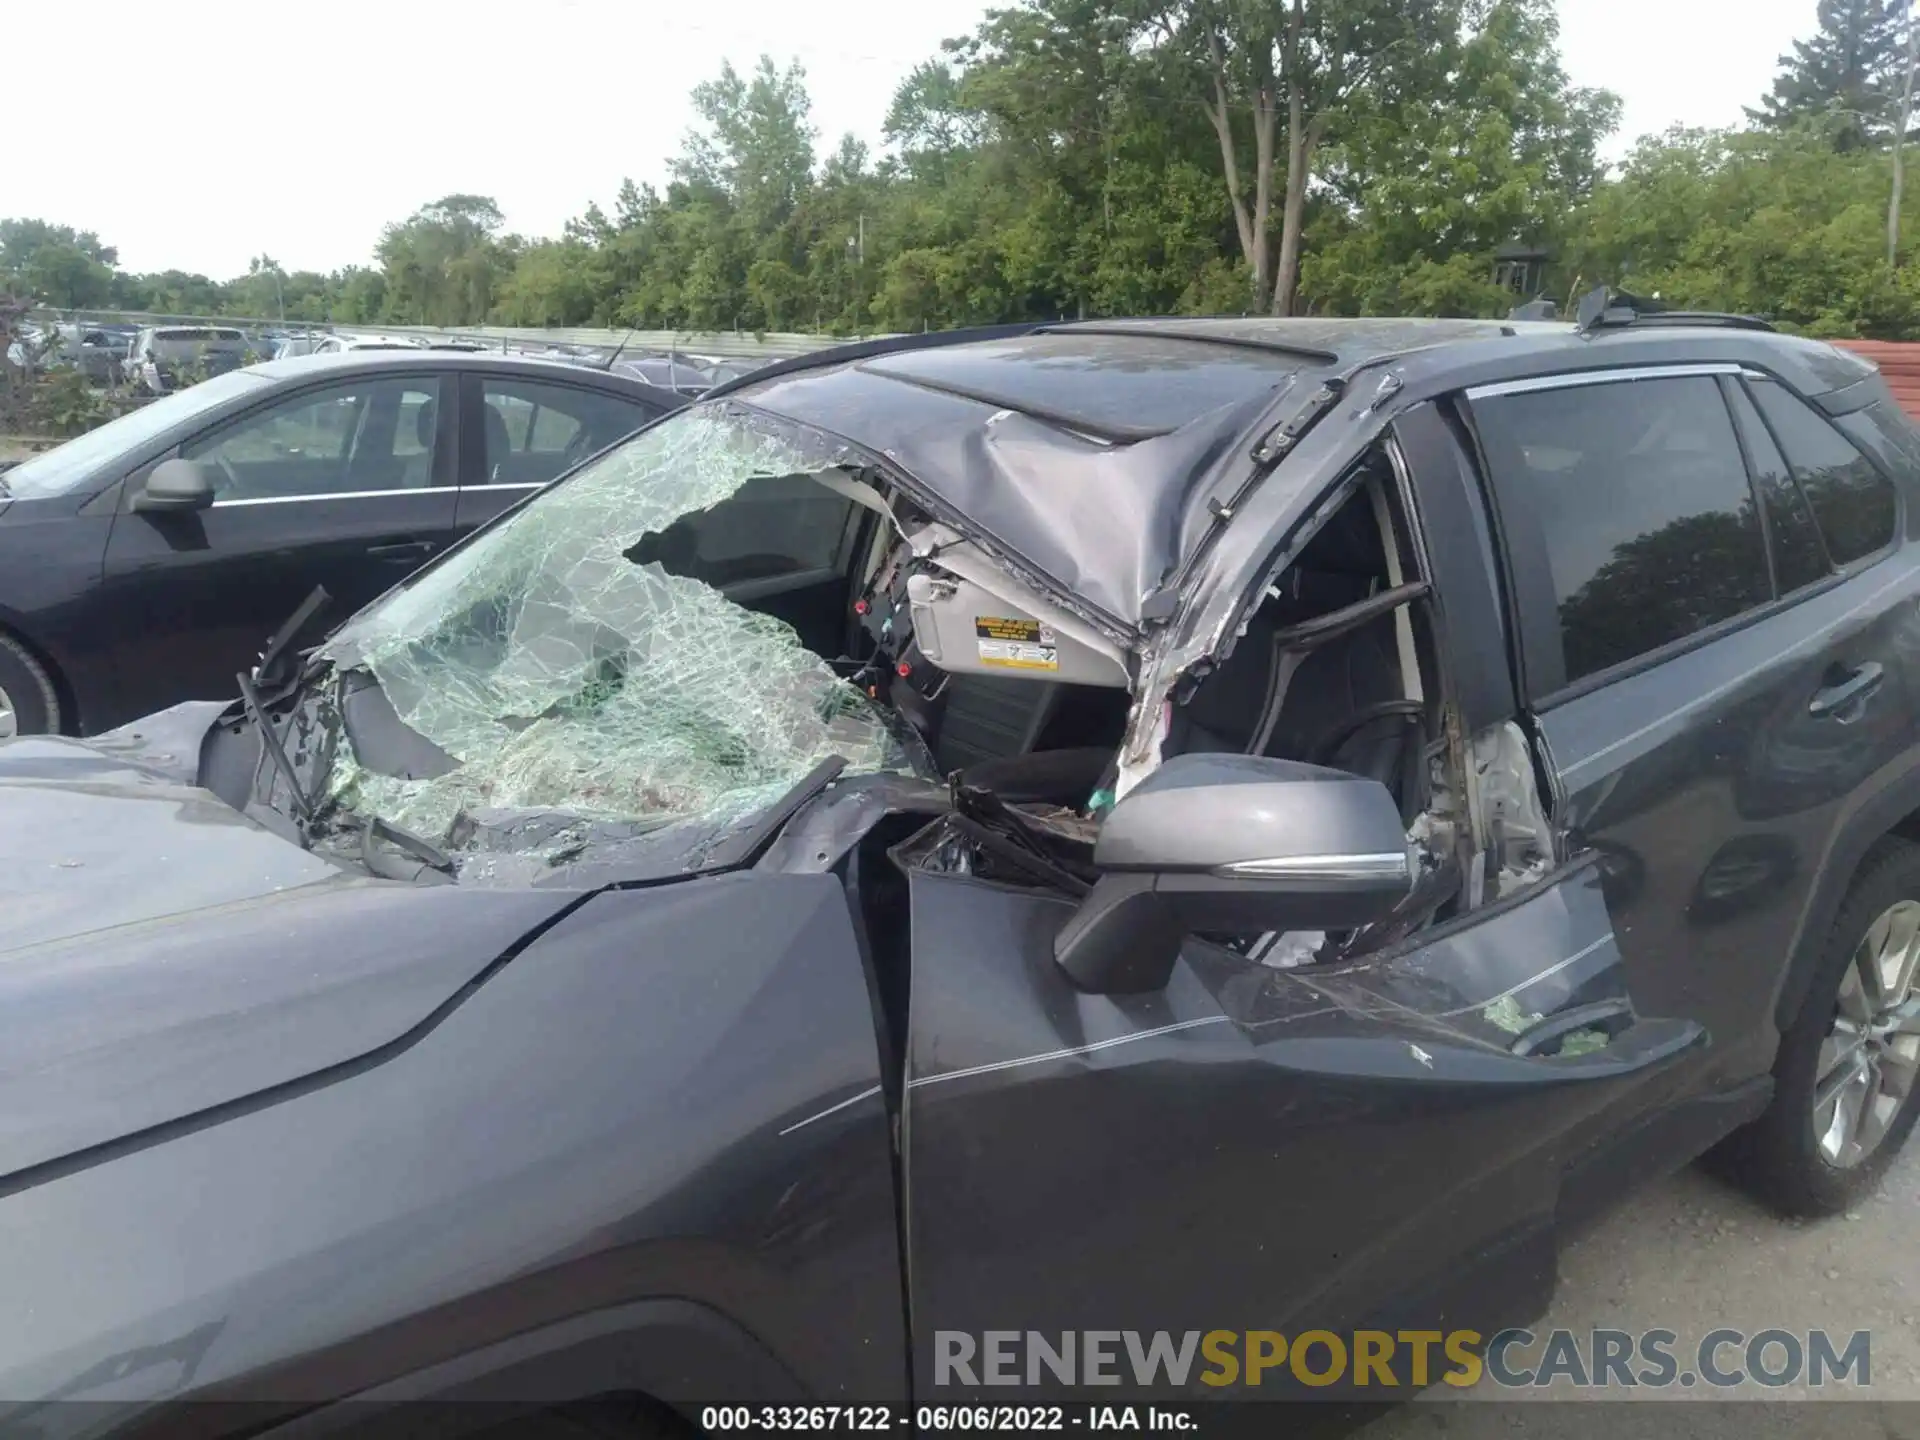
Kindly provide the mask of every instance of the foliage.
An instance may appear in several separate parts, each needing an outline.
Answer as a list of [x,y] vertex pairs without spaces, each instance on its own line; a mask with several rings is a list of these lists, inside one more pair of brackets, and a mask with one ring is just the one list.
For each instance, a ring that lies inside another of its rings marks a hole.
[[590,205],[553,238],[514,236],[489,196],[447,195],[386,228],[369,263],[326,274],[287,271],[265,254],[229,282],[178,272],[129,275],[97,236],[36,220],[0,220],[0,284],[56,306],[335,322],[823,331],[848,334],[1112,314],[1246,312],[1502,314],[1517,298],[1495,283],[1495,254],[1513,242],[1557,257],[1546,279],[1556,299],[1603,280],[1694,307],[1754,311],[1821,335],[1920,336],[1920,265],[1887,262],[1886,229],[1903,0],[1821,0],[1818,32],[1793,48],[1751,131],[1678,132],[1642,140],[1611,173],[1598,157],[1621,112],[1614,96],[1572,85],[1561,63],[1554,0],[1009,0],[902,79],[887,113],[882,154],[846,136],[819,157],[805,73],[765,58],[745,74],[728,67],[692,91],[695,120],[659,186],[623,181],[611,206]]
[[51,373],[42,382],[37,400],[40,413],[44,417],[45,433],[56,435],[76,435],[110,418],[110,402],[104,392],[96,390],[79,371],[61,368]]
[[[1907,262],[1889,271],[1883,250],[1890,163],[1886,154],[1869,149],[1836,153],[1819,129],[1803,128],[1779,134],[1678,130],[1636,146],[1617,181],[1596,191],[1568,256],[1571,268],[1589,279],[1602,277],[1679,306],[1764,314],[1815,336],[1897,338],[1920,335],[1920,269]],[[1909,194],[1903,207],[1909,225],[1920,215],[1920,202]]]
[[1816,33],[1779,58],[1781,69],[1769,94],[1747,114],[1760,125],[1777,130],[1812,124],[1824,132],[1837,150],[1853,150],[1886,138],[1897,121],[1905,55],[1904,21],[1912,0],[1818,0]]
[[48,297],[51,302],[70,308],[104,303],[110,297],[116,251],[101,244],[96,234],[32,219],[0,219],[0,286],[24,293]]

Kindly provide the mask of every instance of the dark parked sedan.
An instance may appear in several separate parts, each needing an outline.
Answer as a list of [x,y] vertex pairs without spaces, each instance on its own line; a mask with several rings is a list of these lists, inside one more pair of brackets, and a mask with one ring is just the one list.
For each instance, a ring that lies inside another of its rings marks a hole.
[[452,542],[595,451],[684,401],[629,377],[494,355],[409,351],[309,357],[268,363],[208,379],[0,474],[0,733],[94,733],[178,700],[231,695],[235,673],[251,664],[265,639],[317,584],[327,587],[341,615],[359,607]]

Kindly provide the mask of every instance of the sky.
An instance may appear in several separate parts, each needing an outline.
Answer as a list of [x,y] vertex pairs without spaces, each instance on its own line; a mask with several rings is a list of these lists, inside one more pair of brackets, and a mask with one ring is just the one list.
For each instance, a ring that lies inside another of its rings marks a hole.
[[[369,259],[383,226],[450,192],[493,196],[513,232],[550,236],[593,200],[609,206],[623,176],[659,184],[693,117],[688,92],[727,61],[745,73],[762,52],[805,66],[823,154],[850,130],[876,150],[895,84],[945,38],[967,33],[988,6],[980,0],[544,0],[531,6],[484,0],[98,0],[85,4],[32,5],[6,4],[7,96],[0,216],[34,217],[97,232],[130,271],[181,269],[229,279],[263,252],[288,269],[328,270]],[[1813,28],[1815,0],[1561,0],[1563,58],[1574,82],[1613,89],[1626,102],[1623,126],[1609,153],[1671,124],[1732,125],[1768,85],[1779,53]]]

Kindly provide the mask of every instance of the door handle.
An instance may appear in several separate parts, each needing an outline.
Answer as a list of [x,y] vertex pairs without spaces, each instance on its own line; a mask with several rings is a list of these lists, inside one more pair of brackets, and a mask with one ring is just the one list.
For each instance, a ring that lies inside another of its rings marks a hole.
[[1870,660],[1850,670],[1842,671],[1837,666],[1828,671],[1823,688],[1815,692],[1808,705],[1808,713],[1818,719],[1835,715],[1875,692],[1884,681],[1884,666]]
[[369,557],[396,562],[421,559],[433,553],[436,547],[434,542],[425,540],[386,543],[370,546],[366,552]]

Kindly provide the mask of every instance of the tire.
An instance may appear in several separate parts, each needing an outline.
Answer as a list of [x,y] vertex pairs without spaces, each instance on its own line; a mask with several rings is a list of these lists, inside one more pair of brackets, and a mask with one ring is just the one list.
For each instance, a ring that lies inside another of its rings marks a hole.
[[0,740],[16,735],[59,733],[63,720],[57,690],[46,670],[30,651],[8,634],[0,631]]
[[[1920,1090],[1913,1080],[1920,1065],[1920,1020],[1905,1018],[1901,1029],[1869,1039],[1885,1022],[1861,1022],[1860,1015],[1877,1011],[1867,991],[1869,973],[1862,951],[1886,924],[1889,949],[1910,933],[1913,938],[1900,948],[1906,961],[1882,960],[1872,968],[1905,970],[1907,1009],[1915,1011],[1913,978],[1920,958],[1920,847],[1890,838],[1877,843],[1862,862],[1830,930],[1807,999],[1782,1040],[1774,1068],[1775,1090],[1768,1110],[1722,1145],[1722,1167],[1763,1200],[1789,1216],[1821,1217],[1848,1209],[1872,1191],[1914,1127]],[[1869,1121],[1854,1139],[1825,1118],[1861,1096]],[[1840,1091],[1838,1102],[1816,1106],[1822,1085]]]

